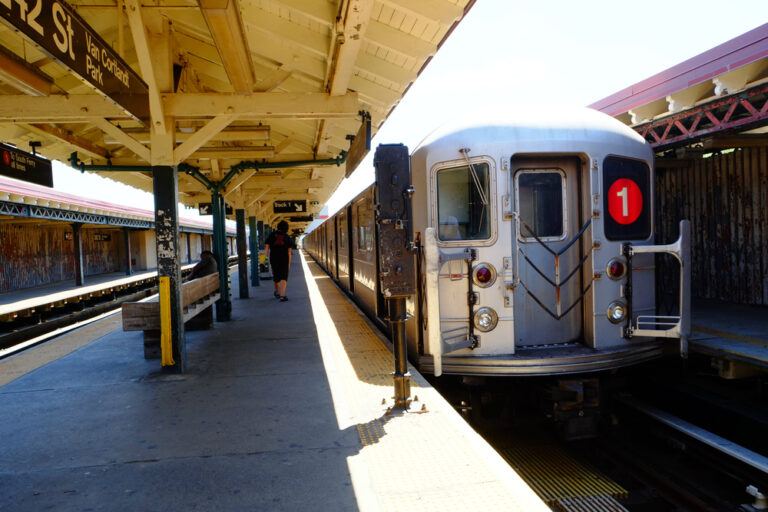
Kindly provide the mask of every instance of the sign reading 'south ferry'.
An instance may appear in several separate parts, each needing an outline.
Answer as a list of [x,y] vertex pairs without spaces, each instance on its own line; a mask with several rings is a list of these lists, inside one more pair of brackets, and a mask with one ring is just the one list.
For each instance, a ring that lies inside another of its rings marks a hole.
[[47,160],[36,155],[30,154],[13,147],[0,143],[0,175],[6,176],[17,179],[53,188],[52,167],[51,161]]
[[145,117],[147,113],[147,99],[148,87],[121,57],[67,4],[60,0],[0,0],[0,19],[18,30],[50,56],[99,90],[128,112],[137,117]]

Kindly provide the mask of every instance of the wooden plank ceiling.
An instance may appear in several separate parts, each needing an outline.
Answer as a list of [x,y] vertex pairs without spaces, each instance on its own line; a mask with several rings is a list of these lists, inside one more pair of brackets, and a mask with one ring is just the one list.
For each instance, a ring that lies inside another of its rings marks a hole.
[[[130,166],[175,165],[183,162],[196,167],[211,181],[220,181],[232,166],[243,161],[282,162],[335,158],[348,149],[361,124],[360,110],[370,113],[374,134],[439,47],[475,0],[74,0],[69,4],[142,78],[149,88],[145,117],[132,116],[52,59],[8,25],[0,21],[0,141],[28,151],[30,141],[41,141],[38,154],[66,162],[74,150],[85,164]],[[277,219],[271,204],[279,200],[307,200],[310,213],[317,213],[344,177],[346,167],[309,165],[242,172],[230,182],[224,192],[227,202],[273,224]],[[180,173],[180,201],[191,206],[210,200],[210,192],[191,176]],[[99,172],[113,179],[152,192],[150,172]],[[291,227],[302,229],[309,222],[297,222]]]

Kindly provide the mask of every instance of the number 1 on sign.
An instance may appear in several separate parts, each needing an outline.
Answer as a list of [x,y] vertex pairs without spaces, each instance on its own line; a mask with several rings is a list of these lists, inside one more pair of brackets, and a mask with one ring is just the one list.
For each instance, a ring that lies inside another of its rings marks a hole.
[[628,199],[628,187],[623,187],[620,191],[615,194],[622,199],[622,215],[627,218],[629,214]]

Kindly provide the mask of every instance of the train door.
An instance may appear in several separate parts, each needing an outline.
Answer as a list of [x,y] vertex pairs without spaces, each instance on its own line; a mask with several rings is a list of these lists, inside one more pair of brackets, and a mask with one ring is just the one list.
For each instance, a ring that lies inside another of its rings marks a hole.
[[337,278],[342,288],[349,290],[350,286],[348,233],[348,222],[346,209],[342,209],[338,214],[336,218],[336,234],[337,266],[336,268]]
[[513,264],[516,271],[513,305],[515,348],[565,343],[582,340],[584,322],[582,300],[585,279],[583,274],[584,250],[592,244],[584,238],[590,234],[582,222],[582,206],[580,179],[582,166],[578,157],[512,157],[512,196],[514,200],[516,221],[512,223]]

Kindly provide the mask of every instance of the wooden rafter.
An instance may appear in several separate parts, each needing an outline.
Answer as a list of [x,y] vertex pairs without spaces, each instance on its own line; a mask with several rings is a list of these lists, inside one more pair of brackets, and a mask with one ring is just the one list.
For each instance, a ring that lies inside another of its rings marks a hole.
[[166,113],[177,118],[197,118],[214,116],[223,113],[237,113],[240,118],[255,118],[259,119],[274,118],[309,119],[338,118],[355,118],[359,109],[357,93],[349,92],[344,95],[332,97],[324,93],[264,93],[242,94],[165,94],[163,98]]
[[157,132],[165,134],[167,130],[165,115],[163,111],[163,106],[152,60],[152,55],[149,42],[141,12],[141,6],[139,0],[125,0],[126,12],[134,43],[139,61],[142,77],[148,86],[150,112],[153,126]]
[[30,124],[24,126],[31,131],[43,135],[49,136],[53,138],[66,143],[70,145],[79,152],[84,153],[91,157],[98,158],[107,158],[109,154],[107,150],[99,146],[87,139],[75,135],[71,132],[52,124]]
[[19,58],[14,54],[0,47],[0,80],[5,82],[16,89],[23,93],[35,96],[46,96],[50,94],[53,86],[53,80],[38,69]]
[[215,117],[204,126],[198,130],[183,143],[174,149],[174,166],[186,159],[222,130],[228,126],[237,117],[233,114],[220,115]]
[[151,161],[150,149],[131,137],[109,121],[102,118],[100,119],[92,119],[93,123],[105,133],[113,137],[135,153],[138,157],[147,162]]
[[237,0],[198,0],[202,12],[217,48],[223,66],[235,91],[241,93],[248,93],[254,90],[254,78],[253,65],[239,12]]

